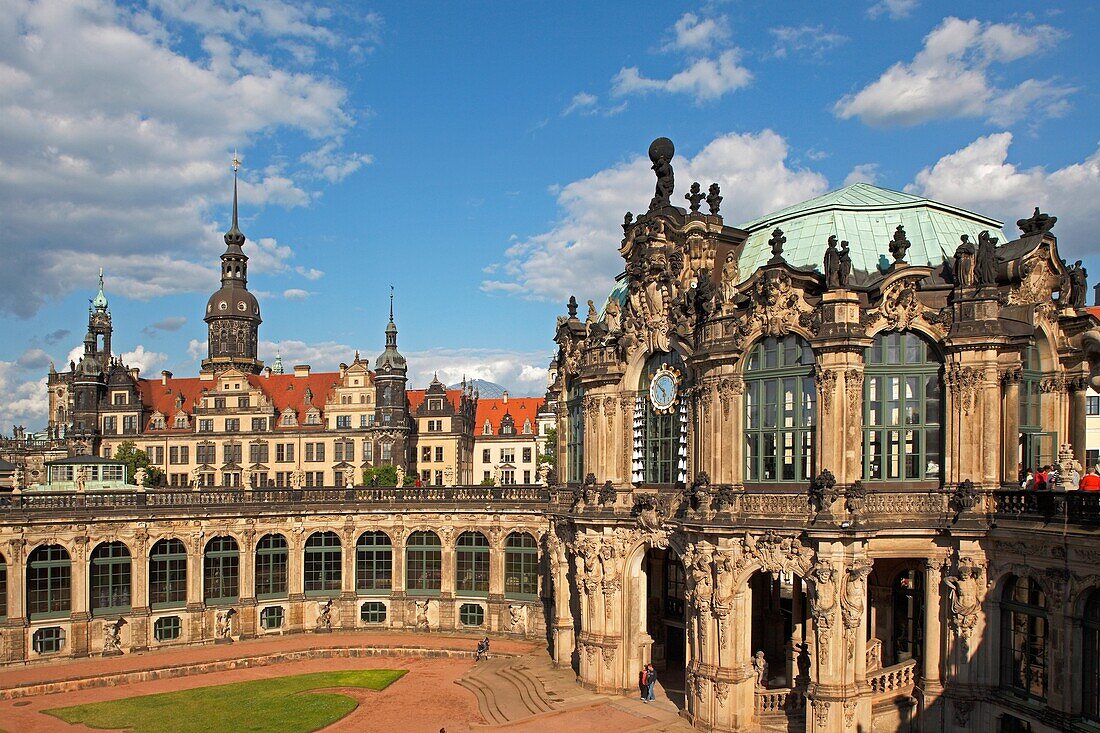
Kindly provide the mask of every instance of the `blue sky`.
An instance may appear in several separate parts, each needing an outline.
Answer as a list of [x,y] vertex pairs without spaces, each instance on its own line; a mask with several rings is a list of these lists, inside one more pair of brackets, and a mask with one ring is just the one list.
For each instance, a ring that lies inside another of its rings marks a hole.
[[105,267],[118,350],[146,373],[194,373],[205,347],[204,301],[217,286],[217,264],[229,215],[232,151],[241,151],[242,228],[249,238],[250,286],[262,299],[261,357],[324,368],[380,351],[390,283],[395,285],[401,350],[410,358],[413,386],[424,386],[436,369],[450,382],[465,374],[499,381],[519,393],[541,392],[555,319],[569,293],[601,301],[619,267],[616,233],[625,211],[643,209],[652,193],[645,148],[659,134],[675,140],[678,197],[693,180],[722,182],[725,220],[733,225],[858,179],[919,193],[1012,222],[1037,204],[1059,217],[1060,252],[1100,271],[1099,246],[1088,227],[1100,216],[1100,106],[1095,85],[1100,11],[1091,3],[949,3],[926,0],[851,0],[847,2],[595,3],[297,3],[207,0],[138,3],[82,2],[6,2],[0,17],[0,258],[0,426],[44,424],[46,362],[64,364],[81,341],[99,266]]

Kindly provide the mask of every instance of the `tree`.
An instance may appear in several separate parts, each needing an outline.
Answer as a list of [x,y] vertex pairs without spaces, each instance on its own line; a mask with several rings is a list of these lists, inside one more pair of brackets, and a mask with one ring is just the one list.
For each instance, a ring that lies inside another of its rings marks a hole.
[[545,437],[544,449],[542,453],[538,458],[538,463],[541,464],[545,463],[549,465],[552,470],[557,471],[557,429],[555,427],[547,430]]
[[[379,486],[392,487],[397,485],[397,471],[396,466],[390,465],[382,465],[363,470],[363,484],[366,486]],[[407,473],[404,480],[404,486],[410,486],[415,485],[416,476],[412,473]]]
[[146,474],[144,486],[148,487],[160,485],[164,473],[159,469],[151,465],[150,459],[144,451],[137,448],[133,441],[123,441],[116,449],[114,458],[125,463],[127,468],[127,479],[128,483],[136,485],[136,476],[138,469],[145,468]]

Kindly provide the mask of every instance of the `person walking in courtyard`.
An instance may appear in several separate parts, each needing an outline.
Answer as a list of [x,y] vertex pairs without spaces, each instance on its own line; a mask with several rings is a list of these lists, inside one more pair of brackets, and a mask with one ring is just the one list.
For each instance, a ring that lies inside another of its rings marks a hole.
[[645,702],[655,701],[654,689],[657,678],[655,670],[652,664],[646,664],[646,695]]
[[475,662],[479,662],[483,657],[488,659],[488,655],[490,644],[488,637],[486,637],[478,643],[476,650]]

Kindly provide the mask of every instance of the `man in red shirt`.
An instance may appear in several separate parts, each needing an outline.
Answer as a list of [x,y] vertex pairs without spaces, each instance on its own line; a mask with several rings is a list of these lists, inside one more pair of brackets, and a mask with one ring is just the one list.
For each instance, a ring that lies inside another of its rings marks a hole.
[[1086,491],[1100,491],[1100,474],[1098,474],[1095,467],[1090,467],[1086,475],[1082,477],[1079,483],[1079,490]]

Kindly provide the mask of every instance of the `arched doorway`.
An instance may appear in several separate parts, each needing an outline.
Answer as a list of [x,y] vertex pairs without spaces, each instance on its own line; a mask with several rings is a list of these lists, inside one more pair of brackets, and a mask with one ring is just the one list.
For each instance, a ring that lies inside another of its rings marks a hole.
[[764,687],[770,689],[803,687],[808,683],[809,628],[806,622],[807,597],[803,579],[796,574],[785,572],[773,573],[760,569],[749,578],[752,601],[751,626],[751,646],[754,659],[762,652],[767,669]]
[[682,709],[685,703],[684,697],[686,670],[689,655],[686,634],[686,572],[680,556],[671,548],[649,548],[642,557],[641,570],[645,576],[645,590],[643,628],[652,640],[650,659],[658,674],[659,686],[671,701]]

